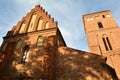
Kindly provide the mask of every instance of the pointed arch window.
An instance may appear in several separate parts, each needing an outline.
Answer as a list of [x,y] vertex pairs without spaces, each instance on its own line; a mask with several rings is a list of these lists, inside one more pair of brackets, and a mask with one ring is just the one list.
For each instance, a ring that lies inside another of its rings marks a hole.
[[112,50],[112,46],[110,42],[109,37],[106,35],[104,35],[102,39],[103,39],[103,41],[106,51]]
[[103,37],[103,41],[106,51],[108,51],[108,47],[106,41],[105,37],[104,39]]
[[108,37],[106,37],[106,39],[108,43],[109,49],[112,50],[112,47],[110,41]]
[[103,24],[100,22],[98,22],[98,26],[99,28],[103,28]]
[[43,46],[44,40],[44,38],[43,37],[39,37],[37,41],[37,46]]
[[49,22],[46,22],[45,25],[44,29],[48,29],[49,27]]
[[25,31],[26,23],[27,22],[23,21],[20,27],[19,33],[24,33]]
[[42,30],[43,18],[41,16],[38,21],[37,30]]
[[31,17],[28,29],[28,33],[29,32],[33,31],[35,23],[36,18],[37,16],[37,12],[34,12]]
[[28,62],[28,60],[30,49],[28,45],[26,45],[23,49],[22,61],[20,62],[23,63]]

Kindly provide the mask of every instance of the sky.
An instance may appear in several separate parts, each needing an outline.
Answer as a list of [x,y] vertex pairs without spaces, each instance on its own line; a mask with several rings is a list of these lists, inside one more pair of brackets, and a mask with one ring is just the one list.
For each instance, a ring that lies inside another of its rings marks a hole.
[[120,15],[120,9],[119,4],[120,6],[120,0],[0,0],[0,45],[1,45],[3,41],[3,37],[7,34],[8,31],[12,29],[13,26],[17,24],[18,20],[19,21],[29,12],[36,6],[34,5],[40,4],[54,19],[54,20],[58,22],[58,26],[68,47],[69,47],[85,51],[89,51],[88,48],[87,42],[85,34],[83,22],[82,17],[82,15],[92,13],[101,11],[106,10],[110,10],[118,25],[120,25],[120,18],[119,13]]

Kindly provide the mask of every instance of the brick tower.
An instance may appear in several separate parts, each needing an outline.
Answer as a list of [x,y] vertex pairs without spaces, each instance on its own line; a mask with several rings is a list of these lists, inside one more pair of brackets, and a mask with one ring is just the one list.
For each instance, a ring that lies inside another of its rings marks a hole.
[[90,52],[92,52],[96,54],[103,55],[107,57],[107,63],[115,69],[119,77],[120,77],[120,61],[119,63],[120,57],[120,45],[119,47],[120,43],[120,30],[113,17],[110,11],[108,10],[104,11],[83,15],[83,19],[84,25],[85,30],[88,43],[88,45]]

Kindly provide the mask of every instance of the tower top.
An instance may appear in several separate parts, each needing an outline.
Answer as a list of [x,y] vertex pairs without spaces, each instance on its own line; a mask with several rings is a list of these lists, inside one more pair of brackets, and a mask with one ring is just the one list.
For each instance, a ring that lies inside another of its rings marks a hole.
[[110,12],[110,10],[103,10],[105,11],[96,12],[83,15],[84,16],[93,15],[97,14],[102,13]]
[[115,27],[113,28],[117,27],[117,25],[110,11],[111,10],[104,10],[106,11],[102,11],[88,14],[83,15],[83,21],[85,26],[85,30],[86,32],[97,31],[105,29],[106,29],[110,28],[108,29]]
[[113,35],[114,32],[115,34],[114,29],[118,29],[118,26],[113,17],[110,11],[111,10],[104,10],[106,11],[102,11],[88,14],[83,15],[84,28],[87,36],[88,46],[89,44],[89,49],[91,52],[98,53],[106,53],[108,51],[113,50],[113,44],[115,45],[116,44],[112,43],[113,40],[110,39],[113,39],[109,36]]

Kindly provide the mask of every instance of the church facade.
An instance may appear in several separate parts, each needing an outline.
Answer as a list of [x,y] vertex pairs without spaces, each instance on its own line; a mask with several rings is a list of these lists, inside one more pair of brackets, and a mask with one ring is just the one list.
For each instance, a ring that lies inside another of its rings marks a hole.
[[[40,5],[36,5],[35,8],[30,11],[26,16],[22,18],[22,20],[17,23],[18,24],[11,29],[13,30],[8,31],[7,35],[2,39],[4,39],[2,44],[0,48],[0,80],[118,80],[117,76],[119,73],[118,65],[114,66],[111,63],[111,61],[115,63],[119,58],[119,54],[116,52],[117,53],[112,52],[115,46],[115,48],[119,49],[119,46],[115,45],[113,47],[109,36],[107,40],[107,33],[103,39],[103,43],[102,41],[101,44],[97,44],[95,34],[91,32],[90,34],[89,31],[93,31],[97,28],[91,24],[94,24],[87,19],[92,17],[87,17],[90,15],[84,15],[83,18],[85,25],[85,29],[88,41],[89,47],[91,52],[87,52],[67,47],[67,46],[64,40],[58,27],[57,23]],[[114,25],[114,29],[117,30],[118,28],[113,20],[110,18],[110,22],[114,22],[109,25],[105,31],[114,30],[109,26]],[[102,29],[98,30],[99,34],[97,35],[101,35],[105,32],[103,28],[100,28]],[[111,59],[111,55],[118,59],[115,59],[117,60]],[[97,24],[102,27],[103,27],[102,23]],[[89,27],[86,25],[90,25],[94,27],[94,28]],[[106,48],[106,46],[108,48],[108,52]],[[112,36],[114,33],[111,32]],[[109,18],[111,16],[109,13]],[[102,30],[103,32],[99,32]]]

